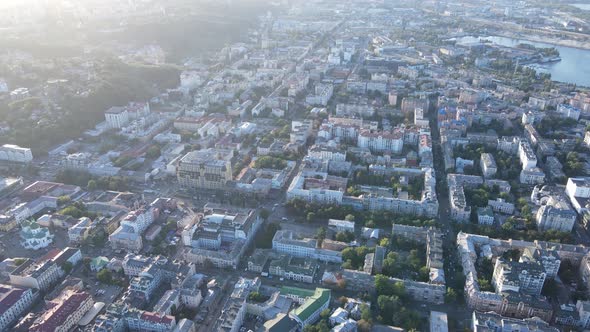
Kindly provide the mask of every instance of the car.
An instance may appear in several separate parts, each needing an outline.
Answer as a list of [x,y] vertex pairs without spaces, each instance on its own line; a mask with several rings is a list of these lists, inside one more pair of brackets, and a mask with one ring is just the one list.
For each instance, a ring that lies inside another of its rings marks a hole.
[[282,217],[281,220],[284,221],[288,221],[288,218],[284,217]]

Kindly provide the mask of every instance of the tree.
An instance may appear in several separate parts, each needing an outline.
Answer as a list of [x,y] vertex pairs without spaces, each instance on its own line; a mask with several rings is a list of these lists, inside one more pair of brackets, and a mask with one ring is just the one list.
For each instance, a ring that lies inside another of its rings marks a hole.
[[398,296],[392,295],[393,296],[379,295],[377,299],[377,303],[379,310],[380,316],[383,323],[390,325],[394,322],[394,313],[399,312],[401,308],[401,302]]
[[370,322],[362,319],[358,321],[358,330],[361,332],[367,332],[371,331],[372,327],[372,322]]
[[83,211],[72,205],[61,210],[61,211],[58,212],[63,215],[67,215],[70,216],[74,218],[81,218],[83,215]]
[[348,221],[353,221],[355,220],[355,216],[351,214],[349,214],[345,216],[345,220]]
[[87,184],[87,188],[89,191],[93,191],[97,189],[97,182],[94,180],[89,180]]
[[445,296],[445,303],[451,304],[452,303],[456,303],[458,296],[456,292],[453,288],[449,287],[448,286]]
[[348,298],[344,296],[340,296],[338,299],[338,303],[339,302],[341,307],[344,307],[348,302]]
[[112,283],[112,276],[111,272],[107,269],[101,269],[97,274],[97,278],[101,283],[108,284]]
[[248,296],[248,300],[252,301],[253,302],[261,303],[267,300],[269,298],[263,295],[258,292],[254,291],[255,292],[251,292]]
[[160,147],[156,145],[151,145],[146,152],[146,158],[151,159],[155,159],[159,157],[161,153]]
[[387,277],[383,275],[376,275],[374,280],[375,286],[375,288],[377,295],[389,295],[393,294],[392,287],[392,286]]
[[70,262],[67,261],[63,263],[61,267],[65,274],[69,274],[72,270],[73,268],[73,264]]
[[270,212],[266,209],[262,208],[259,214],[260,218],[261,218],[266,221],[270,215]]
[[321,246],[321,244],[325,238],[326,236],[326,232],[327,232],[325,227],[320,227],[317,231],[316,235],[317,237],[318,242],[318,246]]
[[354,234],[348,231],[343,231],[345,232],[338,232],[335,237],[336,240],[342,242],[350,242],[354,240],[355,238]]
[[372,320],[372,315],[370,309],[370,307],[366,304],[363,303],[361,306],[361,319],[366,321],[369,322]]
[[67,195],[62,195],[64,196],[59,196],[57,199],[57,204],[61,206],[62,205],[64,205],[70,202],[71,200],[71,198]]
[[307,221],[310,222],[314,220],[315,220],[316,216],[317,215],[313,212],[308,212],[306,218]]
[[542,295],[552,298],[556,298],[557,297],[559,293],[559,289],[557,283],[554,279],[547,279],[544,284],[542,290]]

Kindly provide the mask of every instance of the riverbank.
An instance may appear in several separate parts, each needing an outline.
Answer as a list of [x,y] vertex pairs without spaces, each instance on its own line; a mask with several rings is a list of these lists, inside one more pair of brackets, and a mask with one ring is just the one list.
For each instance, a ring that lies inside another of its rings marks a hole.
[[519,33],[515,33],[507,31],[497,31],[492,34],[502,37],[514,39],[526,40],[539,43],[550,44],[557,46],[569,47],[578,49],[583,50],[590,50],[590,41],[584,42],[572,40],[565,40],[553,38],[549,38],[545,36],[533,35],[526,35]]

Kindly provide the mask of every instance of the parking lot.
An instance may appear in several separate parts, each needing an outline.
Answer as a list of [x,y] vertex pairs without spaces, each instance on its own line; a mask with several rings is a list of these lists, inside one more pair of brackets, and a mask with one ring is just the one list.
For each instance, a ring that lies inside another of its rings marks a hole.
[[123,290],[121,287],[113,285],[106,285],[94,280],[94,278],[86,278],[84,280],[86,289],[93,297],[96,302],[103,302],[108,305],[116,300],[122,292]]

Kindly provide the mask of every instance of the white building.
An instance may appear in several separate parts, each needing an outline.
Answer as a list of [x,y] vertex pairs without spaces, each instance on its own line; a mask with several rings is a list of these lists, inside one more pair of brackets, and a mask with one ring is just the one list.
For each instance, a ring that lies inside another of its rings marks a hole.
[[578,177],[576,178],[569,178],[567,182],[566,189],[566,193],[570,198],[573,197],[590,198],[590,178]]
[[183,71],[180,75],[180,87],[188,90],[193,89],[199,86],[203,81],[198,71],[193,71],[187,70],[189,71]]
[[333,94],[333,89],[334,89],[332,84],[317,84],[315,87],[315,95],[310,95],[306,97],[306,103],[312,105],[316,105],[327,106],[327,105]]
[[497,172],[497,166],[494,158],[492,154],[486,153],[482,153],[481,156],[480,165],[482,172],[483,176],[486,178],[490,178],[494,176]]
[[435,311],[431,311],[430,314],[430,332],[448,332],[448,318],[446,313],[442,312]]
[[488,206],[491,207],[494,212],[511,215],[514,213],[515,208],[514,204],[507,202],[504,200],[500,198],[496,199],[498,200],[488,200]]
[[118,129],[122,128],[128,124],[130,120],[129,113],[125,107],[112,107],[105,112],[105,118],[107,123],[110,128]]
[[494,215],[492,210],[489,206],[485,208],[478,208],[477,213],[478,223],[481,225],[492,225],[494,222]]
[[154,207],[150,207],[146,208],[141,208],[137,210],[128,213],[128,215],[121,221],[120,226],[128,226],[134,229],[136,233],[141,234],[151,225],[155,218],[155,214]]
[[519,177],[520,183],[525,184],[534,185],[539,184],[543,184],[545,181],[545,175],[543,171],[539,168],[536,167],[529,169],[523,169],[521,172]]
[[82,217],[73,227],[68,229],[68,235],[70,243],[80,243],[85,240],[88,236],[90,232],[92,223],[91,219],[86,217]]
[[429,122],[428,118],[425,118],[424,115],[424,109],[419,107],[416,107],[414,111],[414,124],[421,127],[429,127]]
[[567,104],[559,104],[556,110],[557,112],[561,117],[573,119],[577,121],[579,119],[581,112],[581,110],[577,108]]
[[562,204],[554,206],[548,204],[540,207],[535,216],[539,230],[545,231],[548,230],[555,230],[563,232],[571,232],[575,224],[577,215],[570,207],[561,206],[566,204],[562,202]]
[[287,193],[287,199],[301,199],[308,202],[312,202],[328,204],[341,204],[346,189],[347,179],[328,175],[327,173],[323,172],[302,171],[294,178],[289,187]]
[[522,165],[523,170],[528,170],[536,167],[537,163],[537,159],[535,154],[532,148],[528,142],[526,141],[520,141],[519,146],[518,152],[520,161]]
[[0,149],[0,160],[5,161],[23,163],[28,163],[33,160],[33,156],[30,148],[23,148],[19,146],[11,144],[4,144]]
[[272,243],[273,250],[279,253],[286,254],[297,257],[316,259],[327,262],[340,263],[342,262],[341,252],[325,249],[317,248],[317,240],[309,238],[298,238],[292,231],[282,230],[278,230],[273,238]]
[[7,331],[9,327],[28,311],[31,305],[33,304],[34,296],[33,290],[30,288],[15,287],[8,285],[0,285],[0,331]]
[[328,225],[329,227],[334,229],[339,232],[349,232],[354,233],[355,229],[355,222],[353,221],[342,220],[334,219],[329,219],[329,223]]
[[44,291],[48,290],[54,283],[58,281],[62,274],[61,269],[56,263],[50,260],[42,263],[35,263],[32,259],[28,259],[9,274],[10,285],[32,288],[38,289]]
[[582,177],[576,178],[569,178],[566,187],[565,191],[571,202],[574,208],[579,214],[583,214],[584,212],[588,210],[589,205],[590,191],[590,178]]
[[20,234],[21,240],[21,245],[26,249],[37,250],[48,247],[53,241],[54,236],[50,233],[48,228],[42,227],[38,225],[36,221],[32,220],[26,220],[21,223],[21,230]]
[[365,131],[361,131],[358,137],[358,141],[357,146],[361,148],[367,148],[374,152],[379,152],[388,151],[397,154],[401,153],[403,148],[403,133],[393,133],[380,131],[374,132],[367,130],[363,130]]

